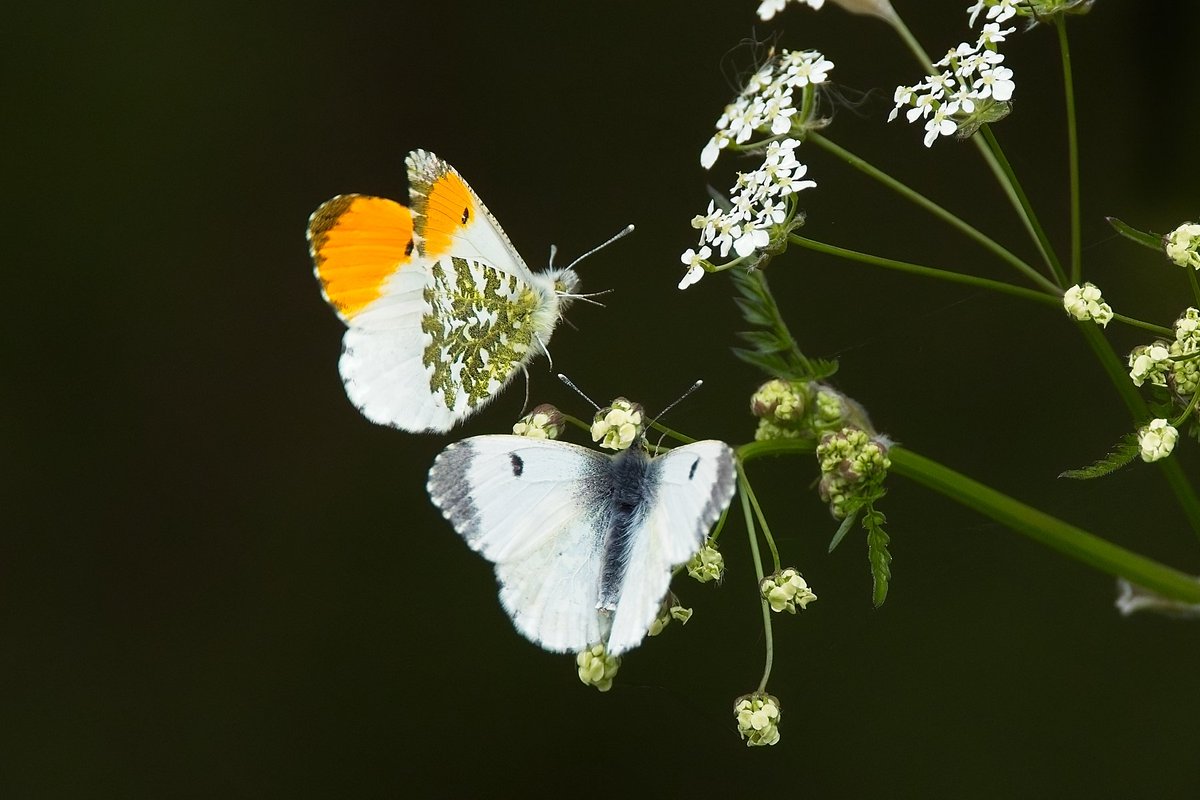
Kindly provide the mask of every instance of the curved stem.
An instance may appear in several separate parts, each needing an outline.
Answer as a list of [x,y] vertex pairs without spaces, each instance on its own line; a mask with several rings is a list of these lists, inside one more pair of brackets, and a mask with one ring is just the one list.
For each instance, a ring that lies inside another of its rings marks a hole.
[[1026,195],[989,126],[985,124],[971,138],[1000,183],[1051,271],[1061,285],[1065,281],[1065,274],[1044,230],[1041,226]]
[[1154,333],[1161,336],[1173,336],[1174,332],[1169,328],[1140,320],[1121,314],[1114,312],[1113,319],[1122,323]]
[[975,287],[1004,293],[1046,305],[1062,307],[1061,290],[1052,289],[1056,294],[1051,294],[976,276],[914,264],[872,255],[820,242],[791,233],[789,241],[815,251],[912,274],[970,285]]
[[1065,22],[1062,15],[1056,15],[1054,19],[1059,41],[1064,81],[1064,93],[1068,141],[1071,242],[1071,283],[1078,284],[1081,280],[1081,233],[1079,163],[1075,101],[1070,53]]
[[1048,291],[1058,293],[1057,286],[1016,255],[956,215],[854,154],[815,132],[809,132],[808,140],[839,157],[852,167],[877,180],[885,186],[963,233],[1015,268],[1030,280]]
[[[1115,354],[1107,340],[1094,325],[1077,325],[1129,410],[1135,425],[1143,423],[1150,418],[1150,413],[1142,397],[1130,380],[1125,367]],[[1200,502],[1191,483],[1183,472],[1177,458],[1166,458],[1158,462],[1195,534],[1200,538]]]
[[[1106,541],[1079,528],[1029,506],[903,447],[893,446],[889,451],[893,471],[938,492],[1078,561],[1113,575],[1118,575],[1172,599],[1190,603],[1200,603],[1200,582],[1186,574]],[[816,444],[799,440],[782,439],[744,444],[736,450],[743,463],[767,455],[802,454],[811,453]],[[1164,458],[1163,463],[1176,461]]]
[[[765,576],[762,566],[754,525],[754,521],[747,490],[747,484],[739,465],[738,476],[741,500],[757,578],[760,586]],[[761,596],[760,590],[760,602],[763,614],[765,649],[765,657],[764,670],[757,691],[762,693],[766,689],[773,663],[773,632],[769,606],[766,598]]]
[[1200,306],[1200,281],[1197,277],[1196,270],[1191,268],[1186,268],[1190,284],[1197,306]]
[[742,480],[742,489],[748,497],[754,511],[756,518],[771,551],[775,572],[780,572],[782,568],[778,550],[761,507],[749,482],[743,475]]

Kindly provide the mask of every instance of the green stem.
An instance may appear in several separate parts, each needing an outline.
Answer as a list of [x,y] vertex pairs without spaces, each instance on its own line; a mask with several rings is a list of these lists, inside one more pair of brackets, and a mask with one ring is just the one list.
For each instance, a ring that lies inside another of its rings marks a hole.
[[1068,141],[1070,201],[1071,247],[1071,284],[1079,284],[1081,280],[1081,233],[1079,164],[1076,113],[1070,52],[1065,22],[1062,14],[1054,17],[1059,42],[1064,80],[1064,88]]
[[756,518],[771,551],[775,572],[781,571],[782,567],[777,547],[763,512],[750,483],[742,473],[742,489],[748,497],[755,513]]
[[[738,476],[741,500],[759,587],[765,576],[763,571],[751,507],[745,479],[739,466]],[[766,651],[764,669],[757,691],[761,692],[765,691],[773,664],[773,638],[771,614],[767,599],[761,596],[760,590],[760,602],[763,615],[765,647]]]
[[[893,472],[911,479],[1074,559],[1107,573],[1123,577],[1171,599],[1189,603],[1200,603],[1200,584],[1193,577],[1099,538],[1081,529],[1020,502],[933,461],[899,446],[888,449]],[[773,440],[749,443],[738,448],[738,457],[743,463],[765,455],[798,454],[811,452],[814,443],[795,440]]]
[[791,233],[789,241],[812,250],[844,258],[912,274],[970,285],[975,287],[999,292],[1051,306],[1062,307],[1061,292],[1053,295],[1038,291],[976,276],[904,262],[859,252],[820,242]]
[[1001,184],[1003,190],[1014,207],[1046,263],[1061,285],[1065,283],[1065,273],[1026,195],[989,126],[985,123],[971,139]]
[[807,139],[843,160],[849,165],[880,182],[885,186],[963,233],[1015,268],[1033,282],[1052,293],[1060,293],[1057,286],[1016,255],[953,213],[854,154],[815,132],[808,132]]
[[1173,336],[1174,332],[1169,328],[1140,320],[1117,313],[1113,313],[1113,319],[1122,323],[1154,333],[1161,336]]
[[1185,268],[1188,275],[1189,281],[1197,306],[1200,306],[1200,281],[1197,277],[1197,270],[1190,268]]
[[920,64],[923,70],[930,75],[935,75],[932,65],[932,60],[899,16],[894,11],[891,15],[883,17],[893,28]]
[[[1150,413],[1141,395],[1133,385],[1124,366],[1098,328],[1093,325],[1079,325],[1080,330],[1128,408],[1135,425],[1140,425],[1150,418]],[[1162,470],[1195,534],[1200,538],[1200,500],[1176,458],[1167,458],[1157,462]]]

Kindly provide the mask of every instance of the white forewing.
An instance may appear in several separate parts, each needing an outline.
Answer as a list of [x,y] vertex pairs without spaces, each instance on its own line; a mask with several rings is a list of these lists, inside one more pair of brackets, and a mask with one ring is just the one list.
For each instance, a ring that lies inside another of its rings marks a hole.
[[607,479],[609,459],[600,453],[570,444],[512,436],[479,436],[448,446],[437,458],[430,472],[428,490],[434,503],[469,545],[494,563],[501,590],[501,601],[520,633],[549,651],[578,651],[605,638],[608,620],[596,611],[603,563],[603,532],[595,527],[595,504],[586,500]]
[[625,571],[608,641],[608,652],[616,655],[639,645],[656,616],[669,588],[672,570],[689,559],[702,546],[709,531],[732,498],[735,484],[733,450],[726,444],[712,439],[677,448],[651,461],[647,477],[650,506],[641,526],[632,532]]

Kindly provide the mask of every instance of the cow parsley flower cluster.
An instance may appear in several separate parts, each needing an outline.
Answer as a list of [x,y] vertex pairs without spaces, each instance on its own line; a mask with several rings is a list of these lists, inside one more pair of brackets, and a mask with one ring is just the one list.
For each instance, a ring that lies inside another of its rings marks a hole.
[[[1001,29],[999,21],[985,24],[976,44],[962,42],[932,66],[942,71],[913,86],[897,86],[894,96],[895,106],[889,116],[889,122],[895,119],[904,107],[909,107],[904,116],[911,123],[925,119],[924,145],[929,148],[939,136],[957,135],[964,138],[974,133],[980,125],[1000,120],[1011,111],[1011,100],[1015,87],[1012,70],[1002,64],[1004,57],[996,48],[1015,28]],[[998,13],[996,19],[1008,19]]]
[[[732,103],[727,105],[716,124],[716,132],[701,152],[701,164],[706,169],[712,168],[722,150],[732,145],[745,145],[742,149],[751,149],[763,143],[746,144],[755,133],[776,137],[803,130],[811,123],[815,106],[815,87],[828,81],[828,74],[835,65],[816,50],[796,51],[783,50],[758,69]],[[801,89],[800,106],[796,105],[795,92]]]
[[1088,282],[1081,285],[1074,285],[1064,293],[1063,304],[1068,314],[1080,321],[1093,321],[1104,328],[1113,317],[1113,311],[1110,305],[1104,301],[1100,289],[1092,283]]

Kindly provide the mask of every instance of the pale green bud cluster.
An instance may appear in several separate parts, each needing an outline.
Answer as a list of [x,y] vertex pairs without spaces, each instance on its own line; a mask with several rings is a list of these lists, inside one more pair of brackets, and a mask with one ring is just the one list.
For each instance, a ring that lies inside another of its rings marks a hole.
[[615,450],[624,450],[640,437],[644,429],[644,412],[643,407],[622,397],[617,397],[608,408],[601,409],[596,413],[591,429],[592,439],[602,447]]
[[1082,285],[1074,285],[1064,293],[1063,304],[1068,314],[1080,321],[1094,321],[1104,328],[1113,317],[1112,307],[1104,301],[1100,289],[1093,284],[1089,282]]
[[807,437],[814,438],[825,432],[838,430],[847,425],[871,429],[870,422],[864,409],[854,401],[830,387],[814,381],[805,382],[774,379],[762,385],[751,397],[751,411],[760,421],[754,437],[760,441],[774,439]]
[[773,611],[778,613],[785,611],[795,615],[797,605],[804,611],[808,603],[818,599],[798,571],[793,568],[787,568],[763,580],[760,585],[761,592]]
[[1130,370],[1130,376],[1135,385],[1140,387],[1147,381],[1156,386],[1166,386],[1166,375],[1171,369],[1169,346],[1166,342],[1159,340],[1150,345],[1136,346],[1129,356],[1128,363]]
[[1200,310],[1190,306],[1175,324],[1176,341],[1169,346],[1169,353],[1173,357],[1171,379],[1175,390],[1179,395],[1190,396],[1200,388],[1200,357],[1186,357],[1200,355]]
[[724,570],[724,560],[722,555],[711,543],[707,543],[693,555],[686,565],[687,574],[697,581],[703,583],[722,580]]
[[737,698],[734,709],[738,725],[739,733],[746,742],[747,746],[767,746],[776,744],[780,739],[778,727],[781,716],[780,704],[776,698],[764,692],[758,692]]
[[1146,462],[1153,462],[1168,456],[1173,450],[1178,438],[1178,430],[1170,425],[1166,419],[1158,418],[1138,430],[1137,435],[1141,458]]
[[658,616],[652,622],[647,632],[648,636],[657,636],[668,626],[672,619],[679,620],[682,624],[686,624],[693,614],[693,610],[680,605],[674,595],[669,595],[668,599],[660,609]]
[[818,488],[822,500],[828,503],[835,519],[843,519],[865,501],[878,495],[891,463],[887,455],[885,442],[871,437],[865,431],[853,428],[845,428],[838,432],[824,435],[816,451],[822,477]]
[[610,656],[602,642],[576,654],[576,662],[579,679],[585,684],[594,686],[601,692],[608,691],[612,686],[613,680],[618,671],[621,661],[620,656]]
[[565,429],[565,419],[557,408],[549,404],[542,404],[534,408],[532,412],[521,418],[513,427],[513,434],[538,439],[557,439]]
[[1200,272],[1200,224],[1192,223],[1185,223],[1165,236],[1163,244],[1166,255],[1174,263],[1183,267],[1190,267]]

